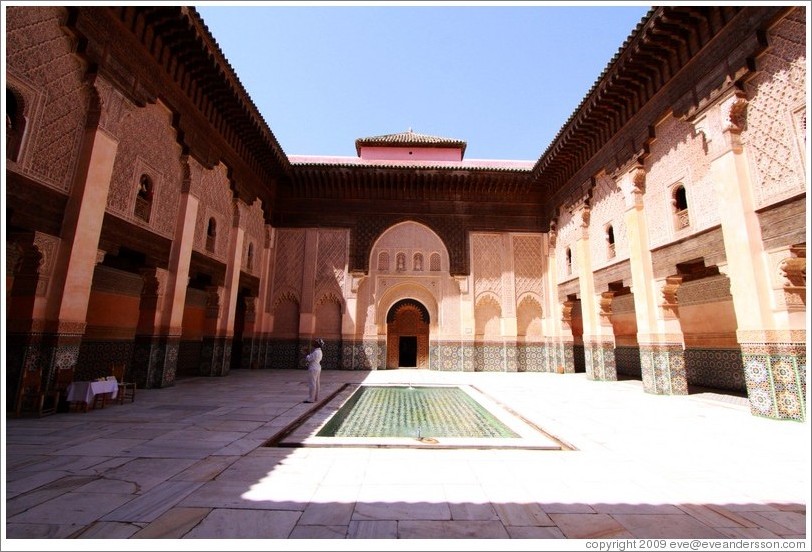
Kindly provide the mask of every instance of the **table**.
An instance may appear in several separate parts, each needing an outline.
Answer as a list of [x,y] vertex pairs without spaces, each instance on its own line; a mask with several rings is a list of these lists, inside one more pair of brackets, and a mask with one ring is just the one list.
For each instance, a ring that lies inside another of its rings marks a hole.
[[103,381],[74,381],[68,386],[66,400],[68,403],[75,402],[84,403],[84,410],[87,411],[88,405],[93,405],[95,396],[101,394],[110,394],[111,400],[116,398],[118,391],[118,382],[115,380],[105,380]]

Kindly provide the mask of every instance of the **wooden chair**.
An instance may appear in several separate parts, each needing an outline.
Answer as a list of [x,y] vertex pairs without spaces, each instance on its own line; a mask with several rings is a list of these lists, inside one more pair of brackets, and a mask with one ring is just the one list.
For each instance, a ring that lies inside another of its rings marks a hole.
[[48,392],[43,391],[41,371],[24,369],[21,378],[17,398],[15,414],[18,418],[27,413],[35,414],[39,416],[43,416],[56,413],[57,406],[59,401],[59,392],[56,390]]
[[119,404],[123,404],[127,400],[134,402],[136,387],[135,382],[125,382],[125,375],[126,365],[123,363],[117,363],[112,365],[111,369],[111,373],[116,379],[118,383],[118,393],[116,398]]
[[69,406],[66,401],[67,397],[67,391],[68,387],[72,382],[74,378],[74,368],[69,368],[65,369],[58,369],[56,376],[55,390],[58,394],[56,404],[57,411],[65,412],[69,410]]

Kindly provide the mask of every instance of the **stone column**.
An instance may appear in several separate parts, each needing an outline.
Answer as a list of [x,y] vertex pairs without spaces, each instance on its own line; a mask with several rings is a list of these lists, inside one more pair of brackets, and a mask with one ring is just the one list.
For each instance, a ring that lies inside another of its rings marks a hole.
[[244,322],[242,340],[242,349],[241,368],[250,369],[260,367],[256,361],[258,351],[257,318],[258,301],[257,297],[248,296],[243,298],[244,304]]
[[501,279],[502,287],[501,308],[502,316],[500,322],[500,329],[503,352],[503,370],[509,372],[518,372],[517,353],[517,340],[518,326],[516,314],[516,307],[514,261],[514,253],[512,236],[506,232],[502,236],[502,249],[505,253],[502,259],[502,275]]
[[570,326],[566,325],[562,306],[558,299],[558,283],[556,257],[557,221],[553,219],[548,233],[543,236],[542,244],[543,302],[543,313],[542,326],[545,337],[544,370],[548,372],[569,373],[575,373],[573,349],[574,342]]
[[450,366],[457,362],[459,371],[473,372],[475,368],[475,348],[474,344],[476,324],[472,275],[461,274],[452,276],[458,285],[460,297],[459,301],[461,328],[460,327],[461,336],[459,347],[456,351],[450,349],[442,355],[450,361]]
[[165,303],[171,300],[167,295],[169,271],[153,267],[140,270],[144,283],[142,290],[132,369],[133,378],[137,386],[143,388],[158,388],[173,385],[177,361],[177,350],[167,368],[167,337],[165,332],[161,329],[164,325]]
[[99,243],[118,144],[116,137],[99,123],[104,115],[92,85],[93,100],[81,146],[75,178],[65,209],[58,245],[54,252],[52,275],[47,287],[42,318],[35,320],[32,333],[41,336],[40,353],[44,381],[51,381],[57,369],[74,369],[77,363],[82,339],[86,326],[86,318],[97,257]]
[[[183,158],[185,178],[181,185],[181,195],[169,258],[168,270],[150,269],[141,272],[145,279],[144,293],[157,294],[155,299],[146,295],[142,295],[142,312],[143,326],[140,320],[135,345],[135,361],[131,368],[137,385],[148,388],[172,386],[175,382],[186,296],[199,200],[192,192],[193,186],[190,165],[194,160]],[[152,312],[152,302],[159,311]]]
[[602,381],[613,381],[617,380],[614,356],[614,341],[611,333],[607,336],[602,333],[602,327],[599,320],[599,312],[601,308],[601,295],[596,295],[595,290],[589,241],[590,208],[589,197],[584,197],[574,207],[574,218],[580,223],[575,243],[575,253],[579,270],[578,276],[581,302],[586,375],[588,379]]
[[312,228],[306,230],[302,280],[302,292],[300,310],[297,366],[304,367],[304,358],[310,349],[310,344],[314,336],[315,328],[314,299],[318,253],[318,229]]
[[13,233],[7,237],[8,252],[7,269],[11,271],[10,286],[7,290],[5,369],[7,404],[14,409],[19,383],[23,370],[36,370],[41,372],[43,385],[49,387],[55,373],[49,347],[53,336],[46,332],[45,313],[48,287],[60,241],[57,237],[35,231]]
[[637,337],[640,350],[642,378],[645,392],[656,394],[687,394],[687,381],[684,359],[684,348],[681,332],[677,335],[669,335],[663,331],[665,327],[674,327],[669,317],[659,317],[662,301],[658,300],[666,281],[655,282],[643,201],[645,190],[645,169],[640,165],[632,165],[619,179],[618,186],[623,194],[626,208],[625,219],[629,244],[629,255],[636,319],[638,331]]
[[241,225],[247,206],[240,199],[234,199],[233,216],[228,249],[225,275],[223,286],[209,287],[210,301],[207,316],[207,329],[203,341],[202,364],[201,371],[203,375],[224,376],[230,372],[231,353],[240,276],[244,235],[244,230]]
[[255,331],[258,337],[257,356],[252,358],[252,365],[261,368],[267,368],[270,361],[268,352],[269,342],[268,337],[271,331],[272,317],[269,311],[269,305],[273,274],[274,258],[274,228],[269,224],[265,224],[265,237],[262,251],[259,290],[256,309]]
[[[720,125],[708,125],[702,120],[694,121],[708,141],[712,180],[716,183],[721,206],[720,216],[727,261],[727,271],[738,325],[737,339],[742,349],[745,378],[752,414],[777,419],[805,420],[806,402],[806,331],[805,308],[799,305],[798,292],[801,287],[805,292],[805,251],[789,248],[769,252],[765,250],[750,171],[745,149],[739,138],[745,123],[747,100],[744,92],[734,88],[719,104]],[[710,128],[720,128],[720,134],[711,133]]]
[[206,288],[208,297],[203,332],[200,365],[200,374],[204,376],[223,376],[228,373],[230,357],[230,343],[220,333],[221,322],[224,298],[226,295],[224,286],[210,286]]
[[362,346],[357,337],[358,330],[357,323],[358,307],[359,299],[358,295],[359,289],[364,281],[367,277],[363,270],[353,270],[349,275],[344,292],[346,304],[345,311],[342,316],[342,339],[344,350],[341,356],[341,369],[348,370],[352,370],[357,368],[361,369],[363,364],[355,360],[362,351]]

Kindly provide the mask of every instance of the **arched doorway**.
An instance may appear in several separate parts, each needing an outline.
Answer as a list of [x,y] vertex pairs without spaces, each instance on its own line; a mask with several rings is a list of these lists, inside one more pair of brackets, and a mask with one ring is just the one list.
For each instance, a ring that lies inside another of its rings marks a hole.
[[387,314],[387,369],[401,368],[408,368],[429,369],[429,333],[430,319],[428,311],[424,305],[413,299],[403,299],[392,305]]

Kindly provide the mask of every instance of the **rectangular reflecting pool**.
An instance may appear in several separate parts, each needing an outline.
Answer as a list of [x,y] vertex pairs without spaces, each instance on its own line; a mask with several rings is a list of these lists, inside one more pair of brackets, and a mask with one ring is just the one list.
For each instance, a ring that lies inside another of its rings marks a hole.
[[458,387],[390,386],[361,386],[317,434],[317,436],[342,437],[404,437],[427,438],[448,437],[491,438],[495,437],[518,438],[518,435]]
[[358,447],[461,448],[523,448],[550,450],[572,450],[568,446],[504,407],[469,385],[365,385],[349,384],[326,403],[309,412],[278,437],[269,441],[265,446],[294,447],[318,446],[323,447],[351,446]]

